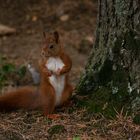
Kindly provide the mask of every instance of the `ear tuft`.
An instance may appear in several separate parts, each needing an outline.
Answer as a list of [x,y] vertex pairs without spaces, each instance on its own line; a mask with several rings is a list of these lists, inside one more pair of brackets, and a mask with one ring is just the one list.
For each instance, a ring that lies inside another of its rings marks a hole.
[[55,32],[53,33],[57,44],[59,41],[59,35],[57,31],[53,31]]
[[43,31],[43,37],[46,38],[46,33],[47,32]]

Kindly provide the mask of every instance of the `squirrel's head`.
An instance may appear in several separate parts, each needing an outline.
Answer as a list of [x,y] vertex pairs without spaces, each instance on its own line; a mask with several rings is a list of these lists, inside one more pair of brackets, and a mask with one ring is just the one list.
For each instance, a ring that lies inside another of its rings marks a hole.
[[42,55],[43,57],[58,56],[59,55],[61,50],[61,46],[59,38],[59,35],[57,31],[53,31],[55,32],[48,33],[44,32],[43,34],[45,39],[42,49]]

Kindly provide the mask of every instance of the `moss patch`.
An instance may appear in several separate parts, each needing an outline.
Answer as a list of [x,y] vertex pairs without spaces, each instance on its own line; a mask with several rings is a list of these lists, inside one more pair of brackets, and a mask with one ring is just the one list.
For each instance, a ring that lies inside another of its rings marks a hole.
[[65,129],[63,125],[55,125],[50,128],[48,130],[49,135],[51,136],[55,134],[59,134],[63,132],[64,132]]
[[99,73],[99,84],[102,85],[106,85],[106,83],[107,83],[111,80],[112,76],[112,63],[113,65],[112,61],[111,61],[107,59],[104,63],[103,67],[102,68]]
[[140,114],[136,114],[134,118],[133,117],[133,121],[135,124],[139,124],[140,126]]

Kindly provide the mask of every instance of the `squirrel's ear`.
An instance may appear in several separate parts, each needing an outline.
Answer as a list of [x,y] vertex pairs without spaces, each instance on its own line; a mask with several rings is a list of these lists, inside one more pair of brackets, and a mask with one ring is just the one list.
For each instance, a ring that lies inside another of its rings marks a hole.
[[46,40],[46,32],[44,30],[43,35],[43,36]]
[[54,31],[54,36],[57,44],[59,41],[59,35],[57,31]]

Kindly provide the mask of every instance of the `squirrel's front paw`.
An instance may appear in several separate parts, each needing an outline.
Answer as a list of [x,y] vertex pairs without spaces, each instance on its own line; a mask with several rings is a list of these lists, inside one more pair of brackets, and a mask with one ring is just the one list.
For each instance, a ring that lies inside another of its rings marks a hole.
[[47,76],[51,76],[52,74],[52,72],[48,70],[45,68],[44,67],[43,71]]

